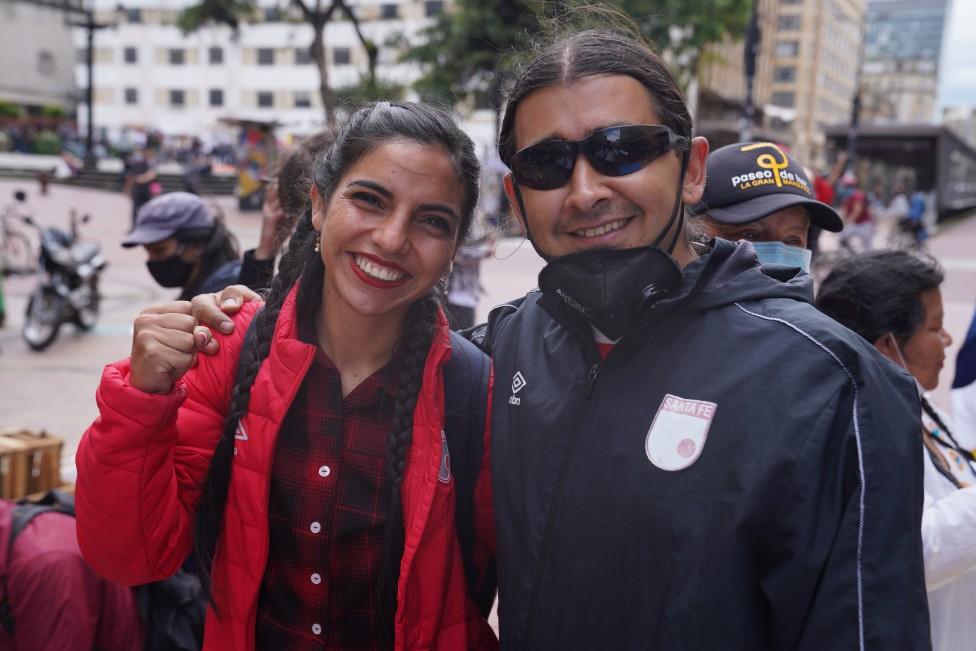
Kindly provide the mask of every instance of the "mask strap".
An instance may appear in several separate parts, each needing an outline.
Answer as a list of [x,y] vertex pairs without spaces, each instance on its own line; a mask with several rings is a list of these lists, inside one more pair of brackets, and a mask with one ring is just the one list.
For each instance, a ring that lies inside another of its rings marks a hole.
[[535,241],[530,231],[528,218],[520,188],[520,184],[515,180],[513,175],[512,179],[513,189],[518,207],[521,214],[527,238],[530,242],[535,250],[544,260],[548,262],[552,260],[551,256],[545,254],[539,247]]
[[899,360],[899,365],[908,373],[908,367],[907,362],[904,357],[902,353],[899,345],[893,333],[889,331],[887,335],[891,342],[894,348]]
[[682,151],[681,167],[679,178],[678,186],[671,215],[668,223],[655,240],[650,246],[653,248],[658,246],[664,239],[677,219],[678,221],[678,227],[675,231],[670,244],[666,251],[670,256],[676,245],[683,227],[684,217],[683,202],[681,202],[681,196],[683,189],[683,182],[689,162],[690,150]]

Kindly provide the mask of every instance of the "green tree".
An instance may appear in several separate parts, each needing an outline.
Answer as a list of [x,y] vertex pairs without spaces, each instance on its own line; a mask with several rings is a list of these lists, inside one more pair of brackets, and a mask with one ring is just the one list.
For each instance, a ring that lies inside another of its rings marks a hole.
[[620,20],[620,13],[629,17],[646,37],[665,55],[684,84],[698,71],[703,51],[708,44],[742,36],[748,23],[751,0],[609,0],[595,5],[577,0],[457,0],[452,11],[443,13],[427,28],[420,33],[417,44],[406,49],[402,59],[420,64],[424,73],[413,87],[426,100],[452,101],[485,99],[498,112],[509,69],[507,54],[520,49],[554,19],[556,24],[599,24],[603,20]]
[[472,100],[477,104],[488,104],[498,112],[507,68],[501,61],[506,54],[523,45],[529,36],[540,30],[540,18],[546,15],[541,2],[516,0],[457,0],[452,10],[440,13],[433,23],[418,34],[417,43],[407,47],[402,57],[403,61],[419,63],[425,72],[412,86],[422,100],[453,104],[459,101]]
[[748,24],[753,0],[615,0],[613,4],[633,19],[643,35],[653,42],[666,57],[684,86],[698,71],[708,45],[720,42],[727,38],[737,39],[743,37]]
[[[343,16],[352,23],[358,39],[367,53],[368,69],[365,83],[376,85],[375,70],[378,52],[376,44],[365,36],[355,13],[345,0],[290,0],[301,13],[303,20],[312,27],[314,36],[309,48],[310,55],[318,70],[320,82],[319,89],[326,126],[334,129],[336,118],[336,97],[330,86],[329,73],[326,57],[325,25],[335,17]],[[199,0],[197,4],[191,5],[182,11],[177,23],[185,33],[195,31],[209,24],[224,24],[237,31],[242,23],[255,18],[257,9],[254,0]]]
[[8,101],[0,100],[0,117],[8,117],[15,118],[20,116],[21,110],[18,104]]

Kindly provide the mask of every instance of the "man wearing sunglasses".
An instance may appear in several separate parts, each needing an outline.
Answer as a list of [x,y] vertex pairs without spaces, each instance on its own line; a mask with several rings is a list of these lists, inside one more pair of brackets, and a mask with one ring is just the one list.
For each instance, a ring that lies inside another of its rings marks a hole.
[[[691,120],[678,87],[657,54],[631,36],[608,32],[584,32],[562,38],[534,56],[516,77],[500,133],[500,156],[512,168],[505,189],[537,252],[547,261],[536,291],[492,311],[488,324],[471,333],[495,358],[492,416],[492,479],[497,541],[500,634],[502,649],[812,650],[930,648],[920,540],[921,459],[912,422],[919,409],[913,384],[853,335],[810,306],[809,277],[788,269],[760,267],[750,244],[717,240],[696,251],[685,232],[684,207],[702,198],[708,143],[692,136]],[[218,322],[212,302],[196,314]]]
[[[539,275],[539,290],[493,311],[479,336],[494,360],[492,465],[499,576],[501,646],[512,649],[922,649],[930,647],[920,544],[921,466],[912,415],[918,397],[910,381],[810,304],[810,278],[794,269],[760,267],[751,244],[715,240],[698,250],[689,242],[684,207],[702,199],[708,143],[692,136],[691,120],[675,82],[657,56],[633,38],[609,32],[585,32],[564,38],[532,58],[516,76],[500,132],[499,153],[511,169],[504,186],[531,243],[548,264]],[[764,158],[753,183],[789,183],[789,171],[778,159]]]

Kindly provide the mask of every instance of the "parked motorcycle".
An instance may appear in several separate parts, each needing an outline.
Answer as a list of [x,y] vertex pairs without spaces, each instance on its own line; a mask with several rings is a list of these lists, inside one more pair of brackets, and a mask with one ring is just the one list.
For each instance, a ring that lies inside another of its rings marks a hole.
[[[70,217],[70,232],[48,226],[41,226],[28,216],[22,220],[40,232],[39,266],[43,273],[28,302],[22,336],[32,350],[42,351],[56,339],[62,324],[69,321],[82,331],[87,331],[94,327],[98,319],[100,298],[98,283],[100,274],[107,264],[98,244],[78,242],[78,215],[72,210]],[[90,215],[79,218],[82,223],[90,222]]]

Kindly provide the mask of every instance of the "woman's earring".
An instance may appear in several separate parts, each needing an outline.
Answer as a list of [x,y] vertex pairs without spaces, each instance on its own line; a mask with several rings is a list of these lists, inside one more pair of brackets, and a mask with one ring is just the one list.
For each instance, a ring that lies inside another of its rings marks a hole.
[[321,251],[321,235],[317,233],[317,237],[315,242],[314,249],[316,253],[320,253]]

